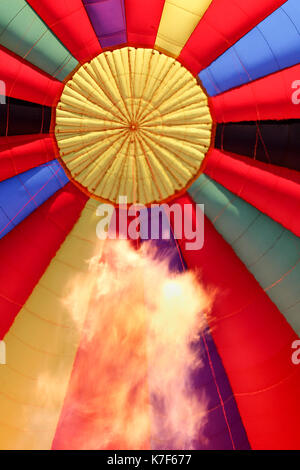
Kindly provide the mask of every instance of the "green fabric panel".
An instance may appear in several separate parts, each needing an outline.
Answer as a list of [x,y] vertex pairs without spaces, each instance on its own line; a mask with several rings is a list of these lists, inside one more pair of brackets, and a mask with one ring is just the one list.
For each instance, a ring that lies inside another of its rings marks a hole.
[[[253,265],[249,269],[257,271],[261,274],[262,282],[261,281],[262,287],[266,288],[270,287],[290,271],[300,259],[299,240],[298,241],[298,247],[293,245],[292,237],[296,236],[286,231],[283,234],[274,245],[270,244],[269,250]],[[257,232],[256,238],[248,238],[249,242],[258,238],[259,232]],[[299,288],[300,284],[298,284],[298,296],[300,299],[300,290]],[[266,236],[265,235],[262,231],[262,236]]]
[[78,65],[77,61],[48,28],[25,0],[2,0],[0,3],[0,44],[61,81]]
[[[272,288],[273,295],[281,299],[282,306],[279,306],[280,310],[287,319],[296,332],[300,337],[300,305],[299,301],[291,305],[291,300],[294,291],[292,286],[296,283],[298,283],[298,292],[299,290],[299,284],[300,268],[298,264],[293,271],[285,278],[278,284]],[[288,307],[285,306],[288,305]]]
[[[269,224],[269,218],[263,217],[261,213],[258,213],[253,223],[248,227],[246,236],[242,236],[234,241],[233,245],[236,252],[241,252],[248,251],[248,261],[246,265],[249,268],[259,262],[261,256],[265,254],[269,250],[271,246],[277,242],[284,232],[284,228],[278,224],[275,226]],[[248,238],[253,239],[256,237],[257,233],[264,233],[264,237],[257,237],[255,244],[249,246],[249,242]]]
[[201,175],[199,179],[189,189],[190,194],[196,203],[205,204],[205,214],[213,222],[216,229],[231,246],[259,283],[286,318],[297,333],[300,333],[300,238],[264,214],[205,175]]
[[[231,193],[221,186],[216,187],[215,182],[204,175],[203,175],[191,186],[189,193],[196,202],[198,195],[205,194],[207,207],[205,211],[210,210],[207,214],[217,229],[221,234],[221,229],[224,224],[226,225],[226,234],[228,243],[233,244],[234,241],[242,236],[248,226],[250,226],[257,217],[257,212],[250,204],[245,210],[241,210],[238,197]],[[226,211],[228,207],[230,207],[230,212]],[[226,212],[226,218],[222,215]]]
[[286,318],[289,318],[290,323],[298,334],[300,337],[300,313],[299,315],[300,307],[300,301],[298,302],[287,309],[282,309],[281,311]]

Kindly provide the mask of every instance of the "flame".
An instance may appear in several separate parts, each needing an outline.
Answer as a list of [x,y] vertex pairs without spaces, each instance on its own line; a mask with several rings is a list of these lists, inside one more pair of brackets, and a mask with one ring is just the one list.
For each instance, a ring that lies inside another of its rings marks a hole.
[[170,273],[167,259],[158,260],[151,243],[146,243],[137,251],[127,241],[108,241],[101,249],[97,248],[95,256],[89,261],[89,274],[76,279],[67,302],[74,319],[81,324],[82,318],[86,318],[81,344],[75,363],[54,447],[73,449],[192,449],[206,421],[207,399],[196,393],[191,384],[191,373],[201,365],[199,353],[193,345],[206,327],[205,312],[210,311],[211,299],[202,288],[192,272]]

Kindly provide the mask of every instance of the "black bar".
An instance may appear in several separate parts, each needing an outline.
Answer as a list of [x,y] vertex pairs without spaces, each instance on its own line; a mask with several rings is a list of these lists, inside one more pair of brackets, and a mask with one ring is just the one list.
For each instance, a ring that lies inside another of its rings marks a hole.
[[51,119],[51,108],[46,106],[17,99],[8,97],[6,97],[6,104],[0,104],[0,136],[6,136],[21,135],[43,133],[48,133],[49,131]]
[[300,120],[284,120],[282,121],[270,121],[248,122],[219,124],[217,125],[215,141],[215,147],[222,150],[246,156],[261,161],[299,171],[300,169]]

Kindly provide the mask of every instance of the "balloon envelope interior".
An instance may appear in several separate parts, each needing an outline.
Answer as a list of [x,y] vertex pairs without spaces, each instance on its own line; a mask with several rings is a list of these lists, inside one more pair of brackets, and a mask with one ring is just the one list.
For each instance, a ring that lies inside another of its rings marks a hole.
[[[3,0],[0,4],[0,444],[0,449],[299,449],[300,333],[300,222],[299,129],[300,107],[300,5],[298,0],[123,0],[55,2],[48,0]],[[157,224],[156,237],[149,235],[152,224]],[[106,239],[100,239],[101,227],[105,227]]]

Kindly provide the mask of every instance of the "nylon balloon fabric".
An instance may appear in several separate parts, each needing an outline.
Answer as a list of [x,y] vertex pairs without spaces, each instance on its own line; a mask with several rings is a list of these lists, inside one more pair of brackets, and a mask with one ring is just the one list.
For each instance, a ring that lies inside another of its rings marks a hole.
[[300,1],[296,0],[63,0],[1,0],[0,9],[0,448],[5,450],[96,449],[221,450],[300,449],[300,367],[296,350],[300,333],[300,177],[299,173],[300,65]]

